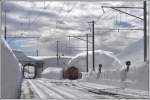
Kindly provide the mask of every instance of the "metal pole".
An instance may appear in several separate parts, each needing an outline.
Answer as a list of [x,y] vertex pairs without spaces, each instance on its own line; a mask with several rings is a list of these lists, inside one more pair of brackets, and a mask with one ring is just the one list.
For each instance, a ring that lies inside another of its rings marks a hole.
[[94,43],[95,45],[94,41],[94,37],[95,39],[94,34],[94,23],[96,22],[92,21],[92,44],[93,42],[92,49],[93,61],[93,71],[95,71],[95,55],[94,51],[95,53],[95,48]]
[[5,11],[5,32],[4,37],[6,41],[7,38],[7,34],[6,21],[6,9]]
[[144,14],[143,12],[144,16],[144,61],[147,61],[147,5],[145,0],[144,2]]
[[38,48],[36,51],[38,57]]
[[86,38],[87,42],[86,41],[87,50],[87,54],[86,61],[87,71],[88,73],[88,34],[86,34]]
[[37,37],[37,45],[36,46],[37,56],[39,56],[38,44],[38,40],[39,40]]
[[58,48],[59,50],[58,45],[58,39],[57,42],[57,55],[56,53],[57,59],[57,66],[59,63],[58,59],[59,61],[58,54],[59,51]]

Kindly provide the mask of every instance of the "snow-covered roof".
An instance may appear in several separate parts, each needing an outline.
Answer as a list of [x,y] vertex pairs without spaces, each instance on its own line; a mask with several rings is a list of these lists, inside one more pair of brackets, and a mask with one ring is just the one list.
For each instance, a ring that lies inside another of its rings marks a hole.
[[61,69],[63,68],[57,67],[49,67],[47,68],[41,73],[44,74],[52,72],[58,73],[63,70]]
[[[56,56],[28,56],[28,57],[33,59],[36,60],[43,60],[47,59],[56,58]],[[72,58],[72,56],[61,56],[61,58]]]
[[62,79],[63,75],[63,68],[58,67],[60,68],[56,67],[50,67],[46,68],[41,74],[42,79],[43,78],[52,79]]

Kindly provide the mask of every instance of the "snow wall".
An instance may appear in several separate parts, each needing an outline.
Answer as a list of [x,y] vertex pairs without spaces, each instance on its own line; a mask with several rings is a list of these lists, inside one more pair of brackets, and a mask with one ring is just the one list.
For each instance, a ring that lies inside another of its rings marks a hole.
[[4,39],[1,39],[1,98],[6,99],[12,99],[19,98],[20,94],[21,86],[22,79],[21,64],[20,65],[16,57],[13,53],[12,50],[8,45]]
[[[84,75],[83,79],[86,79],[86,81],[98,83],[104,84],[117,86],[122,87],[124,83],[126,84],[126,88],[130,88],[140,90],[144,90],[148,91],[149,75],[149,66],[148,62],[144,62],[143,59],[143,39],[141,39],[136,42],[130,45],[120,54],[116,57],[122,62],[122,67],[120,67],[120,69],[109,70],[105,70],[105,72],[102,68],[102,72],[99,78],[97,80],[97,72],[92,72],[92,71],[87,74]],[[125,61],[126,61],[129,60],[131,61],[131,64],[129,72],[127,73],[127,77],[125,82],[121,82],[121,78],[123,74],[122,74],[126,67],[125,65]],[[116,63],[116,61],[112,62],[115,63]]]
[[43,78],[50,79],[59,79],[57,80],[62,79],[63,79],[63,68],[57,67],[50,67],[46,68],[41,74],[42,79]]
[[[103,71],[108,70],[113,70],[120,69],[122,66],[121,62],[117,58],[112,52],[100,50],[95,50],[95,70],[98,71],[98,68],[99,64],[102,64],[103,67],[102,68]],[[82,72],[86,72],[86,52],[84,52],[79,54],[78,54],[69,61],[68,66],[71,67],[69,66],[74,66],[78,68],[80,68],[78,69]],[[89,65],[89,70],[92,70],[92,52],[90,51],[88,52],[89,54],[88,58],[89,56],[88,63],[89,61],[88,67]]]
[[149,64],[148,62],[144,62],[144,48],[143,44],[144,44],[143,38],[135,42],[127,47],[126,48],[122,53],[117,56],[122,62],[126,62],[124,61],[129,60],[131,61],[131,69],[127,75],[127,80],[130,88],[131,86],[138,89],[143,89],[148,91],[149,75]]
[[102,72],[99,78],[97,78],[98,73],[96,72],[92,72],[92,71],[87,74],[83,73],[85,74],[83,78],[83,80],[96,83],[101,84],[109,85],[113,86],[124,87],[124,84],[126,84],[125,88],[129,88],[139,90],[143,90],[148,91],[149,75],[149,67],[147,63],[143,63],[135,67],[134,65],[134,67],[132,66],[127,74],[127,77],[125,81],[123,83],[121,80],[122,77],[125,77],[123,72],[123,75],[122,73],[124,70],[124,68],[123,68],[119,70],[111,70],[113,71],[109,70],[103,71]]

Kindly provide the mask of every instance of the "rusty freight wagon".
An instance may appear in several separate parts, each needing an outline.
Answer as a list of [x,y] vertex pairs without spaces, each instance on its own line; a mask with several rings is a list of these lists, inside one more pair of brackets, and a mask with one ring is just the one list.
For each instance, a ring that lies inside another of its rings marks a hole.
[[81,78],[81,74],[78,68],[77,68],[73,66],[71,67],[70,67],[65,70],[64,71],[64,76],[63,74],[64,78],[65,78],[73,80],[80,78]]

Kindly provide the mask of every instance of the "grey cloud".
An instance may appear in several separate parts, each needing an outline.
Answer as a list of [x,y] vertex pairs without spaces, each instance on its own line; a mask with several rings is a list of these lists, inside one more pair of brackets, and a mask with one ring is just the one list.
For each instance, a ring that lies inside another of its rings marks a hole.
[[26,8],[19,5],[11,2],[8,2],[3,4],[3,9],[5,9],[9,12],[12,12],[17,14],[29,16],[29,15],[32,16],[38,15],[46,17],[56,17],[57,16],[56,12],[46,12],[38,10],[33,10],[30,8]]
[[[56,40],[64,41],[66,43],[62,43],[59,47],[63,49],[59,52],[66,54],[64,55],[68,55],[75,54],[80,52],[82,51],[67,49],[69,48],[65,48],[68,41],[66,37],[69,31],[77,32],[81,32],[81,34],[90,33],[89,28],[88,22],[93,20],[97,20],[97,18],[101,15],[96,15],[94,11],[99,11],[101,12],[100,3],[94,2],[96,3],[86,2],[81,2],[74,7],[70,13],[64,14],[67,10],[62,7],[46,8],[49,10],[38,10],[40,9],[33,10],[30,8],[26,8],[17,4],[9,2],[4,7],[10,9],[10,17],[9,15],[7,19],[8,21],[9,31],[12,32],[19,31],[18,28],[21,28],[20,24],[23,25],[23,28],[19,30],[28,31],[26,32],[30,31],[31,35],[37,35],[48,34],[48,35],[44,37],[44,36],[40,38],[39,43],[40,41],[40,48],[41,54],[46,54],[48,55],[56,52]],[[109,50],[115,52],[115,53],[119,52],[126,46],[132,42],[132,39],[126,39],[127,35],[128,35],[127,32],[121,32],[120,36],[112,41],[107,41],[113,33],[108,31],[102,31],[98,29],[100,28],[104,28],[104,25],[107,29],[108,28],[112,27],[112,23],[114,20],[115,15],[113,14],[111,9],[109,14],[107,9],[106,8],[106,12],[102,18],[96,23],[95,28],[95,33],[100,35],[100,38],[96,37],[97,43],[99,43],[97,47],[95,48],[100,49]],[[31,24],[32,22],[30,29],[28,23],[18,19],[15,19],[12,15],[16,16],[27,17],[31,16]],[[84,14],[80,13],[74,16],[73,14],[70,14],[77,9],[80,9],[86,13]],[[57,27],[56,32],[50,31],[52,30],[50,29],[55,30],[56,26],[56,19],[58,20],[57,23]],[[94,12],[89,12],[86,8],[91,8]],[[135,23],[130,23],[133,24],[140,25],[140,22],[133,22]],[[111,3],[102,3],[105,5],[111,5]],[[74,42],[69,46],[75,46],[75,42]],[[120,5],[124,4],[126,3],[120,3]],[[73,48],[71,49],[75,49],[77,48]],[[113,4],[116,5],[118,4]]]

